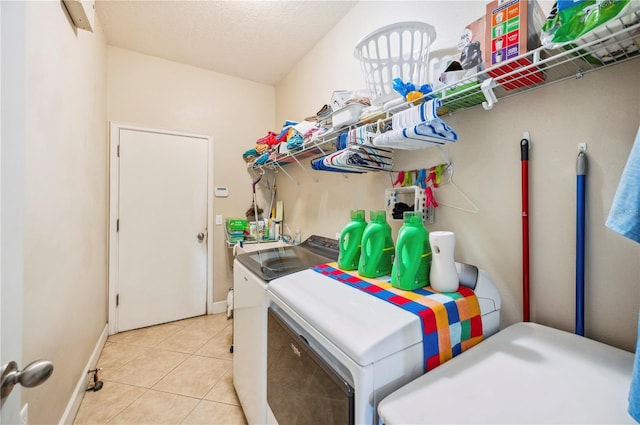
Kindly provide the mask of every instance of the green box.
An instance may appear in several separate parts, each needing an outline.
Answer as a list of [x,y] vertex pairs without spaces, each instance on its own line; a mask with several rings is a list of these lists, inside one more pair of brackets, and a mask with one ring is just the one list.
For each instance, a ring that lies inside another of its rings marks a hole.
[[230,219],[228,220],[227,221],[227,228],[230,230],[244,230],[248,227],[248,223],[247,220],[243,219]]

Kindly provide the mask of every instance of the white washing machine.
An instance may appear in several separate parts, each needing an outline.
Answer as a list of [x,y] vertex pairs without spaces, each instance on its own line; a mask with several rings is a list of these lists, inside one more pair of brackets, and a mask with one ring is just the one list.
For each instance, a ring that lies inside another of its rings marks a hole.
[[[270,300],[267,385],[268,412],[267,423],[338,423],[377,424],[376,406],[388,394],[423,374],[423,352],[421,324],[417,316],[382,300],[311,270],[305,270],[271,281],[267,290]],[[457,264],[461,284],[472,288],[479,299],[484,336],[488,337],[498,331],[501,302],[500,295],[488,275],[474,266]]]
[[308,268],[318,264],[336,261],[338,256],[338,248],[337,241],[315,235],[310,237],[298,246],[284,246],[238,254],[234,261],[234,311],[233,334],[233,384],[249,424],[265,424],[267,408],[266,404],[267,332],[267,310],[268,302],[266,292],[269,282],[276,278]]
[[534,323],[520,323],[507,327],[494,337],[397,390],[381,402],[378,407],[381,421],[388,425],[407,424],[440,424],[444,423],[507,424],[611,424],[636,423],[627,411],[634,357],[632,353],[580,336]]

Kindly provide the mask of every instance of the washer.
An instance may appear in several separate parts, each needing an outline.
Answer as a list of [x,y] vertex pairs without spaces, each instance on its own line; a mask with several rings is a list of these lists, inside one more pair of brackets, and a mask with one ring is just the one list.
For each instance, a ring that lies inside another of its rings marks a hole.
[[266,420],[266,411],[267,311],[268,304],[266,292],[270,280],[306,269],[312,266],[337,260],[339,251],[337,241],[315,235],[310,237],[298,246],[285,246],[264,250],[239,254],[234,261],[234,292],[233,351],[234,355],[233,368],[233,384],[249,424],[264,424]]
[[[423,374],[423,353],[421,324],[417,316],[382,300],[311,270],[305,270],[271,281],[267,290],[270,302],[269,308],[290,327],[292,333],[299,335],[318,356],[331,368],[331,372],[339,377],[353,389],[354,407],[353,422],[359,424],[377,424],[376,405],[386,396],[403,385]],[[461,284],[472,288],[479,298],[484,337],[488,337],[498,331],[501,302],[500,295],[487,274],[473,266],[456,263]],[[272,405],[283,405],[282,401],[272,398],[288,396],[276,390],[269,372],[267,379],[272,384],[267,386],[268,406],[267,423],[277,423],[282,414],[272,409]],[[277,370],[279,358],[270,358],[268,370]],[[322,406],[307,406],[299,404],[301,410],[322,409]],[[323,402],[322,397],[317,397],[317,401]],[[293,417],[293,413],[287,412],[288,417]],[[297,403],[290,403],[294,409]],[[269,347],[270,352],[278,351]]]
[[611,424],[636,423],[627,411],[634,357],[632,353],[573,334],[534,323],[518,323],[503,330],[494,337],[437,368],[425,376],[417,379],[396,391],[378,405],[381,421],[388,425],[413,423],[428,424],[457,423],[495,424],[556,423],[568,424],[607,423]]

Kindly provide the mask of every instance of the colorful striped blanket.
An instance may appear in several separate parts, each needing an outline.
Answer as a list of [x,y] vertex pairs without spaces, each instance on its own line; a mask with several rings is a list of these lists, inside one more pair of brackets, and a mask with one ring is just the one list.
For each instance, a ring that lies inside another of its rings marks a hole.
[[313,270],[324,275],[386,301],[417,315],[420,319],[423,331],[424,371],[427,372],[431,370],[467,349],[482,341],[483,337],[482,323],[480,309],[477,297],[471,289],[461,286],[457,292],[445,293],[436,292],[429,287],[425,287],[412,291],[406,291],[392,287],[389,277],[379,279],[363,278],[358,275],[356,271],[344,271],[338,268],[337,263],[333,262],[312,267]]

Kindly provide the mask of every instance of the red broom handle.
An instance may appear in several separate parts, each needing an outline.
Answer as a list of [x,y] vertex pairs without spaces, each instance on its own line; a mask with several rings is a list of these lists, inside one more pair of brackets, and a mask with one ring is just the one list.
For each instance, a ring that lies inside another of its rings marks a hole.
[[521,170],[522,192],[522,239],[523,285],[523,321],[527,322],[530,320],[529,301],[529,231],[528,178],[528,158],[529,142],[525,137],[521,141]]

